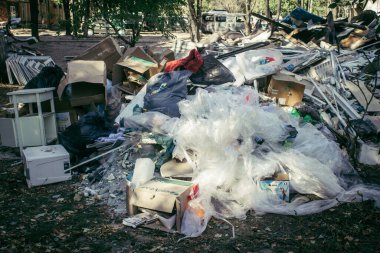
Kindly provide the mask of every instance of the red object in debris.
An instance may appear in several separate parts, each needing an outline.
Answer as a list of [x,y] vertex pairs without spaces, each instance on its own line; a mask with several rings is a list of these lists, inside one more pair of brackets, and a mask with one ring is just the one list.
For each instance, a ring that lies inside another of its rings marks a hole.
[[276,60],[272,57],[266,57],[266,59],[268,62],[272,62]]
[[187,57],[180,59],[168,62],[165,67],[165,72],[169,72],[174,71],[179,68],[182,67],[195,73],[200,69],[204,62],[201,55],[196,49],[192,49]]
[[192,200],[196,198],[198,196],[199,192],[199,184],[194,184],[196,185],[193,185],[188,197],[188,200]]

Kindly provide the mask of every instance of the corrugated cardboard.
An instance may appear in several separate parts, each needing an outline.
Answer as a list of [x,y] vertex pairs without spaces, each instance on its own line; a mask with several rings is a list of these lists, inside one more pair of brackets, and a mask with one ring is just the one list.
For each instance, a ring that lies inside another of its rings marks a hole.
[[81,55],[74,58],[73,60],[85,60],[104,61],[106,65],[107,73],[108,77],[111,78],[112,74],[113,66],[118,62],[122,55],[122,52],[117,42],[110,36],[88,49],[82,54]]
[[163,68],[166,61],[161,65],[152,58],[152,57],[145,53],[143,49],[139,47],[134,47],[128,49],[118,62],[118,63],[114,65],[113,69],[112,78],[113,85],[117,85],[122,83],[126,78],[125,71],[135,73],[142,75],[147,79],[156,74],[160,72]]
[[165,163],[161,166],[160,171],[162,177],[181,177],[192,176],[193,172],[192,166],[189,163],[185,162],[180,162],[174,159]]
[[71,98],[69,99],[71,106],[87,105],[93,103],[105,103],[106,99],[105,93],[106,79],[106,64],[102,61],[72,61],[68,63],[67,76],[62,80],[58,87],[57,92],[60,99],[65,88],[68,84],[72,84],[72,89]]
[[165,58],[168,62],[169,61],[175,60],[174,52],[171,50],[166,48],[158,47],[150,47],[147,52],[148,55],[150,56],[158,63],[162,62]]
[[129,201],[130,205],[154,210],[167,213],[171,213],[176,209],[176,225],[177,231],[181,231],[181,221],[188,202],[188,197],[193,185],[191,182],[184,181],[171,179],[159,178],[155,178],[150,181],[146,183],[135,189]]
[[303,80],[300,81],[292,76],[280,73],[276,73],[278,74],[273,75],[268,87],[268,96],[277,98],[280,105],[294,106],[297,103],[302,101],[304,93],[305,87],[307,84],[307,82]]

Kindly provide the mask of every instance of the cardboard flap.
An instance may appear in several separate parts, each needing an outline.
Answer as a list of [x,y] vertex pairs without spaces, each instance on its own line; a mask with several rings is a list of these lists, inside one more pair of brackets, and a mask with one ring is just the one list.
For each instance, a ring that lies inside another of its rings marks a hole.
[[67,82],[70,83],[82,82],[103,84],[106,85],[106,64],[102,61],[87,61],[80,60],[76,61],[72,61],[68,63],[68,73],[67,78],[68,78]]
[[127,68],[127,69],[142,75],[143,74],[151,68],[157,68],[158,66],[158,64],[154,62],[147,61],[143,59],[133,56],[129,58],[122,62],[117,63],[117,65]]
[[107,82],[106,79],[106,64],[102,61],[87,61],[79,60],[77,61],[72,61],[68,63],[67,71],[67,75],[63,78],[62,78],[57,90],[58,95],[60,99],[65,88],[68,84],[77,83],[82,83],[79,85],[101,84],[105,87]]
[[161,166],[160,171],[162,177],[182,176],[192,175],[193,174],[193,170],[191,165],[187,162],[179,162],[173,159],[167,162]]
[[158,63],[153,58],[146,53],[145,52],[141,47],[134,47],[132,48],[128,48],[124,55],[122,57],[119,61],[120,62],[124,61],[129,58],[132,57],[136,57],[143,60],[150,62]]

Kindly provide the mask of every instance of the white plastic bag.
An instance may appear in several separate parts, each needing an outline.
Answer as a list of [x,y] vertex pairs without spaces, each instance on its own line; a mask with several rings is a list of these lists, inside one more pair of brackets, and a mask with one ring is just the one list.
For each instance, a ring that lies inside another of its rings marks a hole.
[[257,50],[252,50],[241,53],[236,55],[236,59],[242,73],[247,81],[251,81],[255,79],[273,74],[277,72],[281,69],[281,65],[283,61],[283,57],[282,53],[278,50],[274,49],[261,49]]

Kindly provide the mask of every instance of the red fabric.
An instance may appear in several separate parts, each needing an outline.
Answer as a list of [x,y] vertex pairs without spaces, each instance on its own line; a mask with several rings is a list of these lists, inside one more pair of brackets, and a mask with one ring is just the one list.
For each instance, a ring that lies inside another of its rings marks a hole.
[[202,57],[200,53],[195,49],[192,49],[187,57],[180,59],[168,62],[165,67],[165,72],[168,72],[175,71],[177,68],[182,67],[195,73],[200,69],[204,62]]

